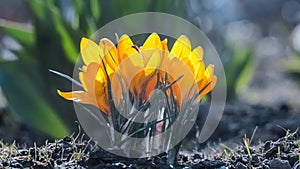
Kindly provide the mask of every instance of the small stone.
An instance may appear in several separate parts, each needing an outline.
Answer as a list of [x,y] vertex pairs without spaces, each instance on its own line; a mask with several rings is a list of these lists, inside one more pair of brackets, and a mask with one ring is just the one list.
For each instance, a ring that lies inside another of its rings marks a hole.
[[300,161],[298,161],[294,164],[293,169],[300,169]]
[[264,151],[266,151],[270,149],[271,147],[271,141],[266,141],[264,145]]
[[289,153],[288,155],[287,153],[287,159],[285,160],[288,160],[291,166],[295,165],[295,163],[299,160],[297,155],[293,153]]
[[28,151],[26,150],[20,150],[19,153],[19,155],[23,156],[28,155]]
[[252,163],[256,165],[258,165],[260,162],[260,160],[258,156],[256,155],[252,155]]
[[265,158],[269,158],[275,155],[276,155],[277,151],[278,151],[278,147],[274,146],[271,147],[271,148],[267,150],[265,154]]
[[64,137],[63,140],[65,142],[71,142],[72,141],[71,137],[67,136],[68,137]]
[[187,156],[183,156],[182,159],[183,162],[187,162],[188,161],[188,157]]
[[201,155],[197,153],[196,152],[193,156],[194,159],[201,159]]
[[270,168],[273,169],[291,169],[291,167],[288,161],[287,160],[283,160],[276,158],[272,160],[271,160],[270,164]]
[[56,163],[58,166],[62,165],[62,160],[61,159],[57,159],[56,162]]
[[264,164],[262,164],[263,169],[270,169],[270,167],[268,165]]
[[26,168],[34,165],[34,164],[31,160],[29,161],[24,161],[20,162],[24,168]]
[[279,110],[286,112],[288,112],[290,109],[289,105],[288,105],[285,103],[283,103],[279,108]]
[[247,166],[240,162],[238,162],[235,167],[235,169],[247,169]]

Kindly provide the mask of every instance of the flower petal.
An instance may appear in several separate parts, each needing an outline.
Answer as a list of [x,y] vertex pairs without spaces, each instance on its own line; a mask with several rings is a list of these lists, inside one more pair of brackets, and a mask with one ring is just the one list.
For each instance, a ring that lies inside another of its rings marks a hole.
[[217,81],[217,77],[214,75],[211,79],[210,83],[206,86],[204,90],[200,93],[199,98],[201,98],[211,91],[215,86]]
[[89,104],[96,105],[96,101],[90,97],[89,96],[87,92],[81,91],[66,92],[62,92],[59,90],[57,90],[57,93],[64,98],[68,100],[69,100],[82,103],[85,104]]
[[190,60],[193,61],[197,61],[201,60],[202,62],[203,58],[203,52],[204,54],[203,49],[201,46],[199,46],[193,50],[190,55]]
[[203,90],[212,80],[212,79],[214,76],[214,66],[210,64],[206,69],[202,77],[198,82],[197,80],[198,86],[199,91]]
[[171,52],[172,55],[177,57],[181,59],[182,58],[188,57],[190,55],[191,49],[191,44],[189,40],[186,36],[182,35],[176,40],[176,41],[173,46]]
[[147,76],[153,73],[153,71],[157,70],[158,69],[160,65],[162,60],[161,57],[161,56],[158,50],[155,50],[155,51],[152,55],[147,63],[147,65],[145,67],[145,76]]
[[156,49],[162,49],[162,46],[160,38],[158,34],[156,33],[152,33],[146,40],[141,48],[142,52],[143,50]]
[[90,40],[86,38],[82,38],[81,40],[80,47],[82,58],[85,65],[87,65],[93,62],[98,63],[100,62],[100,58],[103,57],[103,52],[96,43],[91,40]]
[[139,52],[137,50],[133,48],[134,44],[133,43],[128,35],[124,34],[124,36],[123,34],[119,40],[117,48],[118,50],[118,63],[121,63],[124,59],[125,58],[137,53]]
[[111,71],[107,73],[110,74],[115,70],[116,70],[117,66],[119,63],[117,57],[117,50],[115,46],[109,39],[105,38],[102,38],[99,43],[99,47],[103,50],[104,56],[104,61],[107,65],[108,64],[109,68],[106,68],[108,69],[110,68]]

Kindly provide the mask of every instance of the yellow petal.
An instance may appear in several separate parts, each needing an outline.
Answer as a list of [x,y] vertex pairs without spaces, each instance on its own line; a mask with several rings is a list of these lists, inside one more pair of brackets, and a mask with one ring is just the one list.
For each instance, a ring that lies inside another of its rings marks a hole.
[[[137,67],[142,67],[140,68],[144,67],[144,62],[143,57],[139,54],[134,54],[130,56],[128,56],[128,57],[132,64],[132,66]],[[131,67],[128,67],[129,70]]]
[[207,85],[208,84],[212,81],[212,79],[214,76],[214,66],[210,64],[206,69],[202,77],[198,82],[197,80],[198,86],[199,91],[203,90]]
[[136,51],[137,50],[133,48],[134,44],[133,43],[128,35],[124,34],[124,36],[123,34],[119,40],[117,48],[118,50],[118,63],[121,63],[125,58],[134,54],[139,53]]
[[196,81],[198,81],[202,78],[205,71],[205,67],[204,62],[200,61],[194,61],[196,62],[192,62],[194,69],[194,76]]
[[107,81],[106,73],[105,72],[103,68],[99,68],[96,75],[95,80],[96,80],[102,83],[106,83]]
[[149,76],[151,74],[160,66],[162,58],[161,60],[161,56],[158,50],[155,50],[155,51],[152,55],[147,63],[146,67],[145,68],[145,76]]
[[190,90],[196,90],[195,82],[193,74],[190,70],[187,66],[185,66],[187,65],[177,58],[173,58],[170,65],[169,66],[168,72],[170,76],[171,76],[175,79],[177,79],[182,76],[182,78],[177,82],[179,85],[182,96],[181,95],[182,101],[183,101],[187,99],[189,94],[190,94]]
[[103,50],[104,56],[104,62],[109,65],[112,70],[116,70],[118,63],[118,59],[117,50],[115,46],[109,39],[105,38],[101,39],[99,43],[99,47]]
[[205,71],[205,75],[208,79],[209,78],[212,76],[213,76],[214,72],[214,65],[210,64],[209,64]]
[[126,59],[125,58],[119,66],[117,71],[119,75],[121,75],[127,83],[129,83],[135,75],[139,72],[143,71],[144,64],[141,55],[137,53],[131,56]]
[[100,59],[100,57],[103,57],[103,53],[102,50],[100,50],[99,46],[94,42],[93,41],[86,38],[82,38],[81,41],[80,45],[82,58],[85,65],[87,65],[93,62],[98,63],[99,63]]
[[203,60],[203,52],[204,54],[203,49],[201,46],[199,46],[193,50],[190,55],[190,60],[192,61],[196,61]]
[[162,49],[162,46],[160,38],[158,34],[156,33],[152,33],[146,40],[143,45],[141,49],[143,52],[143,50],[156,49]]
[[176,40],[176,41],[173,46],[171,52],[172,55],[177,57],[180,58],[184,58],[189,56],[191,51],[191,44],[189,40],[186,36],[182,35]]
[[81,69],[83,70],[81,71],[86,71],[87,70],[87,66],[83,65]]

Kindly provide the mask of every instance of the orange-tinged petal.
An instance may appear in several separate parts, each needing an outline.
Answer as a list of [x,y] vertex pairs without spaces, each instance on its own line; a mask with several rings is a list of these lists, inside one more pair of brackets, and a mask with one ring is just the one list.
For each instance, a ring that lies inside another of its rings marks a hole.
[[214,75],[214,66],[210,64],[206,69],[202,77],[198,82],[197,80],[198,86],[198,88],[200,91],[203,90],[203,89],[212,79]]
[[[171,90],[167,90],[166,93],[169,98],[171,98],[171,94],[177,102],[177,108],[181,109],[180,108],[183,102],[181,94],[181,89],[178,82],[177,82],[173,84],[171,88],[172,88],[172,93],[171,92]],[[171,83],[175,81],[176,80],[178,80],[173,77],[173,76],[168,73],[168,78]],[[167,72],[161,71],[161,75],[164,77],[165,77],[165,73]],[[172,100],[170,99],[169,99],[170,101]]]
[[95,90],[93,91],[95,92],[89,93],[93,96],[91,97],[96,96],[97,103],[97,107],[101,110],[107,114],[110,114],[110,110],[108,94],[108,88],[107,83],[103,83],[96,81],[95,86]]
[[94,87],[94,84],[96,80],[103,83],[106,82],[106,75],[104,71],[104,67],[103,67],[102,63],[98,64],[94,62],[91,62],[87,67],[86,71],[79,73],[79,77],[80,79],[82,75],[83,83],[84,85],[85,83],[86,88],[90,88]]
[[117,72],[120,76],[121,75],[126,83],[127,84],[129,84],[133,77],[138,73],[143,71],[143,60],[139,53],[135,54],[122,61],[122,62],[119,66]]
[[166,58],[164,57],[169,57],[169,51],[167,43],[169,41],[167,39],[163,39],[165,40],[161,41],[162,47],[161,56],[162,54],[162,59]]
[[168,48],[167,44],[168,40],[167,39],[163,39],[165,40],[161,41],[163,51],[164,50],[165,51],[169,51]]
[[[84,63],[82,70],[79,74],[79,79],[82,84],[84,91],[63,92],[59,91],[57,93],[66,99],[71,100],[85,104],[90,104],[95,106],[110,116],[110,103],[108,89],[108,80],[110,80],[112,89],[112,93],[116,107],[121,103],[123,86],[126,91],[130,91],[134,99],[137,104],[143,104],[149,100],[158,83],[166,86],[178,79],[171,88],[166,91],[167,97],[176,99],[178,108],[179,108],[198,91],[201,91],[197,99],[201,99],[205,95],[213,89],[216,84],[217,78],[214,74],[214,69],[213,65],[208,65],[205,69],[205,64],[203,60],[203,48],[199,46],[192,50],[190,40],[185,36],[180,36],[174,44],[170,52],[169,51],[166,39],[162,41],[157,33],[152,33],[146,40],[141,48],[135,46],[131,39],[128,35],[122,35],[118,42],[117,48],[109,39],[104,38],[97,44],[91,40],[82,37],[80,45],[82,58]],[[159,77],[157,73],[161,73]],[[168,76],[166,79],[166,73]]]
[[66,92],[62,92],[59,90],[57,90],[58,94],[67,100],[78,102],[84,104],[88,104],[93,105],[99,108],[100,110],[108,115],[110,115],[109,103],[108,105],[107,100],[105,97],[98,97],[96,102],[96,97],[91,97],[91,94],[87,92],[81,91]]
[[145,100],[148,101],[149,101],[155,89],[157,83],[157,79],[158,80],[156,75],[153,76],[148,80],[147,85],[145,88]]
[[130,91],[136,96],[134,97],[138,97],[141,92],[144,89],[140,86],[142,86],[142,83],[144,79],[142,79],[146,76],[144,76],[144,72],[142,71],[138,73],[132,78],[132,80],[130,82],[129,87]]
[[[130,85],[129,87],[131,92],[134,94],[136,101],[142,101],[142,102],[143,103],[150,100],[147,100],[150,98],[149,94],[151,94],[151,91],[154,91],[156,82],[157,76],[153,73],[147,76],[145,74],[143,71],[141,71],[131,80]],[[141,102],[138,102],[140,104]],[[156,70],[155,68],[154,70]]]
[[176,40],[176,41],[173,46],[171,52],[172,55],[177,57],[180,58],[184,58],[189,56],[191,51],[191,44],[189,40],[186,36],[182,35]]
[[182,58],[181,61],[185,62],[183,63],[187,65],[185,66],[188,66],[190,70],[190,71],[194,73],[194,69],[195,71],[193,63],[192,64],[191,59],[190,61],[188,57],[184,57],[186,58]]
[[181,101],[188,99],[191,90],[192,92],[196,90],[196,85],[195,87],[196,82],[195,82],[193,74],[190,70],[186,65],[186,64],[177,58],[173,58],[168,68],[169,75],[173,76],[174,79],[177,79],[182,76],[182,78],[177,82],[179,85],[181,93]]
[[90,104],[95,105],[96,103],[95,99],[94,99],[90,97],[89,96],[87,92],[81,91],[66,92],[62,92],[59,90],[57,90],[57,93],[64,98],[68,100],[69,100],[82,103],[85,104]]
[[93,62],[98,63],[100,62],[100,58],[103,57],[103,52],[96,43],[91,40],[90,40],[86,38],[82,38],[81,40],[80,47],[82,58],[85,65],[87,65]]
[[211,79],[211,81],[207,87],[200,93],[199,98],[201,98],[211,91],[215,86],[217,81],[217,77],[214,75]]
[[93,90],[95,86],[95,82],[97,73],[99,69],[99,64],[98,64],[94,62],[93,62],[91,63],[87,66],[87,70],[85,72],[81,72],[79,75],[80,79],[84,80],[83,81],[82,85],[83,83],[84,88],[86,91],[90,91],[90,89],[92,93],[95,90]]
[[123,88],[127,87],[126,86],[125,82],[122,80],[124,79],[120,80],[120,78],[121,78],[119,74],[118,73],[114,73],[116,74],[111,75],[111,85],[112,95],[115,105],[118,107],[121,101],[122,96],[122,92]]

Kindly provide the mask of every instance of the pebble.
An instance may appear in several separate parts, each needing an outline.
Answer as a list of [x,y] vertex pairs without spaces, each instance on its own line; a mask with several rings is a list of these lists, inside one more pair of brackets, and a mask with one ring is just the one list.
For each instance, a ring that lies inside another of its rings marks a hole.
[[259,159],[258,155],[254,154],[253,156],[252,154],[252,163],[258,165],[260,163],[260,159]]
[[273,169],[292,169],[288,161],[287,160],[283,160],[276,158],[272,160],[271,160],[270,164],[270,168]]
[[294,164],[293,169],[300,169],[300,161],[298,161]]
[[240,162],[238,162],[235,167],[235,169],[247,169],[247,166]]

